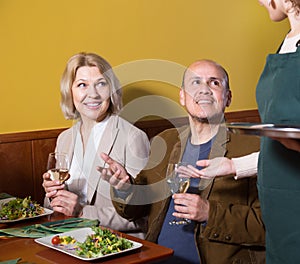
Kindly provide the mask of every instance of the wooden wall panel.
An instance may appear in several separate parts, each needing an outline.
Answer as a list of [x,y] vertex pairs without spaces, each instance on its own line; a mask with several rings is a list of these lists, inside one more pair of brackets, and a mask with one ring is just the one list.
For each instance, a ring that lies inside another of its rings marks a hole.
[[258,110],[243,110],[245,111],[241,111],[231,112],[225,113],[226,122],[228,123],[235,122],[245,122],[256,123],[260,123],[261,121],[259,115]]
[[42,175],[46,168],[47,159],[48,153],[52,152],[55,148],[56,140],[57,136],[65,129],[52,129],[54,130],[34,131],[5,134],[0,134],[0,192],[5,192],[20,197],[30,196],[41,204],[43,202],[44,192],[42,186]]
[[[48,154],[54,150],[57,137],[64,129],[22,132],[18,133],[0,134],[0,192],[6,192],[19,197],[24,197],[29,195],[40,203],[43,203],[44,192],[42,186],[42,174],[45,172],[46,168]],[[177,127],[184,125],[188,123],[188,117],[182,117],[169,120],[162,119],[147,121],[139,121],[135,123],[136,126],[145,131],[150,139],[157,134],[168,128]],[[256,123],[260,122],[259,116],[257,110],[245,110],[247,111],[230,112],[225,114],[226,122],[252,122]]]
[[47,165],[48,154],[56,149],[55,148],[56,142],[56,138],[52,138],[48,139],[44,139],[34,140],[32,142],[32,154],[33,152],[32,159],[33,169],[34,187],[35,201],[36,199],[39,203],[43,203],[44,193],[45,195],[44,190],[42,186],[42,176],[45,171],[46,171]]
[[32,171],[32,158],[31,145],[29,141],[22,142],[18,142],[6,143],[0,144],[0,192],[5,192],[17,196],[21,197],[25,197],[29,195],[34,197],[34,183]]
[[179,127],[187,124],[188,122],[188,118],[184,117],[179,117],[181,118],[172,119],[166,120],[168,119],[162,119],[142,121],[137,121],[134,125],[136,126],[142,130],[147,134],[149,139],[153,137],[166,129],[172,128],[175,127]]
[[[134,124],[147,133],[149,139],[168,128],[179,127],[188,124],[188,117],[179,117],[181,118],[177,118],[166,120],[168,119],[162,119],[142,121],[138,121]],[[243,111],[231,112],[225,113],[225,118],[227,123],[236,122],[246,122],[259,123],[260,119],[259,114],[257,110],[245,110]]]

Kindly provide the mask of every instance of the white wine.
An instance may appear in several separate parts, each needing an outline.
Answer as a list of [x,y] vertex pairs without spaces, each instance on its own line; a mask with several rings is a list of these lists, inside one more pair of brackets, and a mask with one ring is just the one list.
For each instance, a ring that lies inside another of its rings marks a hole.
[[48,173],[52,176],[50,176],[52,180],[59,180],[61,184],[65,182],[67,179],[68,181],[69,175],[69,171],[66,169],[50,169],[52,170],[48,170]]
[[184,180],[180,182],[179,185],[179,191],[177,192],[181,193],[185,193],[189,187],[190,183],[190,181],[188,180]]
[[[187,166],[187,164],[183,163],[174,164],[170,163],[167,168],[166,175],[166,181],[169,186],[170,190],[172,194],[179,193],[183,193],[187,192],[187,191],[190,186],[190,179],[186,177],[181,177],[180,173],[178,170],[180,166]],[[192,221],[191,220],[183,218],[175,218],[168,223],[171,225],[179,225],[188,224]]]

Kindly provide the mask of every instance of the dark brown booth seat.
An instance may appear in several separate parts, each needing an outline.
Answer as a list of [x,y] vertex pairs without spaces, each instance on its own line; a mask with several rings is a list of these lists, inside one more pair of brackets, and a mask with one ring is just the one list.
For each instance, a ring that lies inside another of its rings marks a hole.
[[[45,171],[47,161],[48,153],[54,151],[57,136],[66,128],[59,129],[23,132],[4,134],[0,134],[0,193],[5,192],[20,197],[24,197],[29,195],[40,203],[43,201],[44,193],[42,186],[42,175]],[[165,129],[175,126],[177,127],[188,123],[187,118],[177,118],[170,121],[163,119],[136,122],[135,125],[145,131],[150,139],[151,138]],[[225,113],[227,122],[259,122],[259,116],[257,110],[248,110],[242,111]]]

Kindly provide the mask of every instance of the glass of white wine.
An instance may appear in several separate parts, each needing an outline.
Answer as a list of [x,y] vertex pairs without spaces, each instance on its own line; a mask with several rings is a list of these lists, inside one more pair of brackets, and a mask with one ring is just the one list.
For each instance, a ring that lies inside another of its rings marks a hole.
[[[179,193],[185,193],[189,187],[190,185],[190,178],[179,175],[178,170],[179,167],[183,166],[187,166],[189,164],[182,162],[178,163],[169,163],[168,165],[166,174],[167,178],[167,182],[170,188],[170,190],[172,194]],[[191,220],[182,218],[176,218],[168,223],[171,225],[178,225],[187,224],[191,223]]]
[[69,159],[67,154],[66,153],[56,152],[52,152],[54,153],[49,153],[47,167],[47,171],[50,175],[52,180],[59,180],[61,184],[68,180],[70,176],[69,173]]

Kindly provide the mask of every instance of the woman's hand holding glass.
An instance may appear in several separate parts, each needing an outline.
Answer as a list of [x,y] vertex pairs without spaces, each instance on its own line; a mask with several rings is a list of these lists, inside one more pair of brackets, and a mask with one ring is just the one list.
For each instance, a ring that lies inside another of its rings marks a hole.
[[49,153],[47,165],[47,172],[43,174],[43,186],[45,190],[47,199],[48,198],[53,198],[56,194],[58,190],[64,189],[64,182],[70,177],[69,172],[69,160],[67,154],[63,153],[55,152],[52,153]]
[[64,214],[68,216],[77,216],[81,210],[81,206],[78,202],[78,196],[70,191],[64,190],[65,186],[64,182],[70,178],[69,169],[69,160],[67,154],[55,152],[49,154],[47,166],[47,172],[43,174],[43,186],[46,193],[46,197],[50,199],[50,204],[53,210]]
[[68,180],[70,176],[69,173],[69,159],[66,153],[54,152],[54,153],[50,153],[48,157],[47,169],[51,179],[54,180],[58,180],[61,184]]

